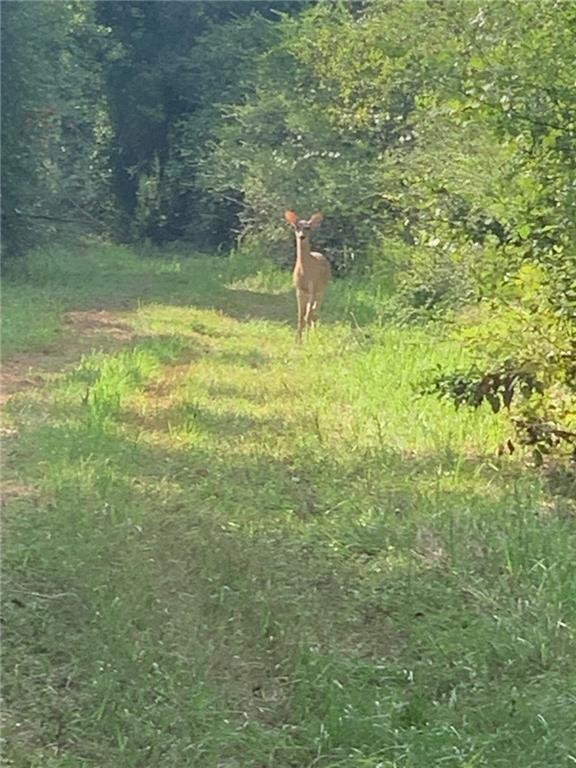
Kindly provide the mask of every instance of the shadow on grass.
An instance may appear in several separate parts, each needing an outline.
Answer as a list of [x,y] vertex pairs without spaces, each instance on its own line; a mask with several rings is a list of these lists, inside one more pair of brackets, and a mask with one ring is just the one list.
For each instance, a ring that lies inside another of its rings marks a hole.
[[[31,592],[75,594],[92,616],[116,595],[122,595],[122,629],[135,639],[155,624],[160,635],[171,626],[169,643],[187,642],[180,635],[192,620],[205,627],[204,643],[222,644],[220,652],[231,669],[248,664],[256,652],[266,654],[266,625],[290,647],[314,643],[326,651],[373,659],[406,655],[412,620],[434,619],[446,609],[446,589],[452,594],[454,616],[471,598],[462,592],[466,580],[490,582],[505,564],[505,543],[495,535],[527,500],[502,487],[488,499],[481,489],[434,491],[433,484],[438,475],[439,457],[409,459],[397,453],[329,459],[303,450],[286,459],[237,453],[231,448],[186,445],[173,450],[146,444],[141,437],[130,439],[114,426],[76,422],[72,425],[44,426],[30,430],[6,453],[24,483],[42,486],[41,502],[16,498],[7,512],[7,565]],[[205,412],[196,418],[213,434],[243,433],[258,426],[239,417],[221,417]],[[31,598],[11,588],[15,599],[26,606]],[[233,614],[235,634],[229,639],[224,629]],[[81,633],[80,618],[66,618]]]
[[[116,422],[94,422],[80,401],[65,412],[69,423],[27,429],[25,437],[9,448],[7,459],[18,464],[21,480],[26,483],[42,482],[46,463],[53,463],[56,486],[60,482],[56,474],[65,468],[64,476],[79,477],[86,466],[95,468],[94,491],[98,497],[102,489],[129,502],[130,493],[151,493],[153,487],[169,483],[180,508],[184,498],[190,498],[191,511],[203,507],[208,514],[236,520],[237,524],[257,528],[295,523],[300,533],[302,520],[320,532],[324,524],[332,537],[340,526],[341,545],[346,548],[346,537],[353,529],[359,542],[373,538],[369,550],[385,552],[392,539],[416,535],[418,528],[451,525],[465,536],[468,524],[474,529],[480,520],[491,520],[505,509],[507,514],[520,505],[516,483],[521,478],[520,469],[503,475],[474,459],[464,462],[442,455],[409,455],[388,449],[329,456],[321,448],[294,447],[290,456],[283,459],[268,455],[256,447],[249,453],[236,451],[234,440],[227,442],[228,436],[244,436],[258,431],[280,433],[286,426],[281,418],[259,418],[236,413],[217,412],[203,405],[185,402],[165,409],[155,427],[168,436],[170,426],[190,431],[190,438],[175,450],[149,444],[140,433],[129,439],[117,427],[134,423],[128,412],[119,413]],[[207,432],[215,439],[214,448],[194,444],[194,431]],[[132,485],[135,478],[145,481],[143,486]],[[21,461],[25,456],[33,460],[28,463]]]
[[[2,372],[2,388],[4,400],[8,399],[13,393],[41,385],[43,375],[57,372],[77,362],[82,356],[95,350],[111,352],[141,341],[142,337],[126,320],[125,313],[139,308],[148,303],[217,311],[236,321],[263,320],[288,326],[294,311],[292,296],[274,295],[228,289],[216,281],[207,282],[202,290],[195,286],[190,275],[187,281],[176,275],[145,275],[137,274],[121,274],[113,286],[106,286],[110,291],[99,295],[98,284],[89,293],[83,281],[80,292],[75,292],[74,285],[54,285],[55,299],[59,300],[64,311],[61,317],[61,329],[53,342],[43,343],[41,349],[34,351],[20,351],[4,356]],[[256,351],[248,353],[228,353],[230,361],[257,367],[265,363],[264,355]],[[191,321],[190,328],[191,332],[216,338],[228,334],[205,327],[202,323]],[[57,297],[58,290],[64,291],[64,297]],[[7,348],[12,349],[14,344],[8,343]]]
[[[299,729],[297,754],[311,763],[318,750],[314,735],[303,737],[308,719],[322,720],[322,698],[345,689],[336,706],[343,711],[352,695],[396,695],[401,705],[421,694],[422,705],[414,711],[402,707],[395,732],[407,735],[439,718],[459,723],[459,710],[447,703],[455,687],[467,683],[467,662],[487,657],[478,674],[487,690],[509,669],[509,646],[527,618],[515,609],[525,589],[516,576],[545,560],[546,540],[555,535],[531,515],[530,499],[520,489],[497,483],[488,497],[475,462],[459,466],[461,488],[439,486],[439,476],[458,467],[444,456],[407,456],[391,450],[327,457],[319,450],[295,446],[289,458],[241,453],[217,438],[211,448],[190,442],[176,449],[149,443],[143,434],[128,436],[119,422],[87,423],[79,406],[66,424],[30,426],[8,456],[23,481],[43,487],[40,501],[16,500],[8,511],[5,568],[11,571],[6,587],[11,630],[5,639],[9,658],[19,658],[17,675],[8,665],[7,700],[19,722],[34,717],[40,724],[33,737],[45,748],[62,732],[60,750],[72,756],[82,755],[88,732],[96,754],[116,743],[118,710],[143,756],[147,740],[135,738],[142,723],[167,726],[181,753],[192,726],[205,734],[210,713],[198,719],[198,707],[212,687],[218,690],[218,704],[210,702],[212,715],[244,727],[247,717],[272,731],[293,724]],[[220,416],[203,409],[198,417],[216,438],[259,426]],[[517,680],[542,675],[542,665],[529,644],[514,653]],[[319,699],[312,714],[295,715],[296,690]],[[320,695],[316,689],[324,669],[334,669]],[[403,679],[402,669],[417,669],[416,682]],[[371,683],[358,671],[365,662]],[[494,624],[493,612],[508,619]],[[311,670],[303,675],[302,658]],[[556,651],[551,644],[547,664]]]
[[296,313],[296,303],[293,294],[271,294],[241,289],[227,288],[216,274],[216,266],[210,266],[204,274],[200,265],[190,263],[182,273],[119,272],[113,282],[90,281],[85,275],[62,276],[63,283],[56,281],[47,283],[44,289],[64,301],[68,309],[99,312],[115,310],[122,311],[132,310],[143,304],[164,304],[182,307],[186,306],[219,311],[233,319],[241,321],[259,319],[283,323],[289,322]]
[[141,424],[155,429],[169,432],[171,428],[178,430],[184,428],[185,432],[200,434],[208,433],[217,437],[221,435],[243,438],[258,430],[265,428],[278,431],[282,429],[282,421],[277,418],[266,418],[249,416],[244,414],[225,412],[217,412],[193,402],[186,402],[154,412],[151,425],[148,418],[128,417],[127,422],[133,424]]

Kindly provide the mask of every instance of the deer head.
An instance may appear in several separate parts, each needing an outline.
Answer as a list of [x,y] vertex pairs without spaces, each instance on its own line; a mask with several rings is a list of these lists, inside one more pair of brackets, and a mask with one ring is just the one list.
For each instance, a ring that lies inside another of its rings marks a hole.
[[285,217],[288,222],[293,228],[298,239],[303,240],[308,238],[310,231],[318,227],[321,223],[323,219],[323,214],[319,212],[313,214],[309,220],[301,220],[294,211],[288,210],[285,213]]

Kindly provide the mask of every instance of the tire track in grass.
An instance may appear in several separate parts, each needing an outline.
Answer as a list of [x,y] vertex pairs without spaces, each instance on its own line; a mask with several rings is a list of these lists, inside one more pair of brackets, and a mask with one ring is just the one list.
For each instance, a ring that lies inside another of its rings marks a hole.
[[61,373],[78,361],[82,355],[90,352],[97,348],[109,351],[120,348],[131,342],[137,337],[135,331],[125,320],[126,315],[105,310],[91,309],[80,311],[71,311],[64,314],[64,322],[67,328],[66,343],[38,352],[19,353],[4,361],[0,372],[0,405],[5,404],[12,395],[22,391],[43,386],[47,375]]

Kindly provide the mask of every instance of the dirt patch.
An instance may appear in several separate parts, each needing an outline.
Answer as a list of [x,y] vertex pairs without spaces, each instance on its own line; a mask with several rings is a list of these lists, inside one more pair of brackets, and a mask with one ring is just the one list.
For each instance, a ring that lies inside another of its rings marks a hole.
[[36,387],[42,385],[42,378],[38,375],[31,375],[31,368],[36,367],[35,363],[32,359],[24,361],[13,361],[3,364],[0,376],[0,404],[6,403],[10,396],[16,392]]
[[132,328],[126,323],[120,321],[118,317],[106,310],[87,310],[85,311],[74,311],[66,313],[64,317],[65,324],[73,327],[87,338],[100,337],[104,334],[108,337],[120,341],[129,341],[133,339],[135,334]]
[[83,311],[69,311],[64,316],[65,327],[61,344],[56,348],[51,347],[37,352],[23,353],[15,355],[3,363],[0,373],[0,405],[5,404],[15,393],[43,386],[45,375],[58,372],[76,361],[82,356],[96,347],[110,349],[129,342],[135,338],[135,332],[115,314],[107,310],[90,309]]
[[176,364],[165,369],[162,378],[149,384],[144,390],[149,397],[158,402],[172,395],[176,387],[190,375],[191,361],[187,361]]
[[0,486],[0,505],[4,506],[13,500],[21,498],[30,498],[36,496],[36,492],[34,488],[25,484],[15,481],[4,481]]

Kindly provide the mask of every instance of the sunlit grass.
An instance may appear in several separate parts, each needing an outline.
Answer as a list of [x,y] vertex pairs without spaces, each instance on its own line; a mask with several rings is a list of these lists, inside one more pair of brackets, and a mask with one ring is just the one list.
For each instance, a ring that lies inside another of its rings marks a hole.
[[[78,265],[61,255],[37,273],[38,286],[12,290],[43,292],[32,326],[52,328],[59,344],[66,345],[65,325],[58,331],[55,309],[117,305],[134,336],[111,349],[85,348],[64,372],[10,399],[7,415],[18,434],[6,440],[6,479],[28,492],[13,495],[5,517],[5,679],[7,756],[17,766],[136,766],[399,768],[437,765],[530,768],[571,765],[576,758],[574,675],[574,520],[560,514],[519,460],[495,458],[509,426],[486,410],[461,412],[432,398],[419,398],[414,385],[434,365],[463,363],[465,351],[430,331],[359,324],[327,302],[324,325],[299,348],[293,340],[293,297],[256,278],[231,283],[225,266],[205,259],[139,258],[126,249],[102,248]],[[33,349],[37,341],[24,333],[7,306],[10,349]]]

